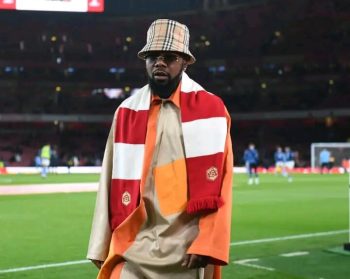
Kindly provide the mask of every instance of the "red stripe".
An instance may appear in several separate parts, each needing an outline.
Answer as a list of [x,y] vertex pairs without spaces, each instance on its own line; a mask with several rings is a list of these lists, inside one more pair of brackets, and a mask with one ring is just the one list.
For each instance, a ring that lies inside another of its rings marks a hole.
[[205,91],[197,91],[199,92],[185,93],[181,93],[181,110],[182,122],[186,122],[195,120],[200,119],[204,119],[214,117],[225,117],[225,112],[224,105],[222,101],[218,96],[210,94]]
[[88,1],[88,12],[103,12],[104,10],[104,0],[98,0],[100,1],[95,2],[99,5],[93,6],[92,4],[96,3],[94,2],[96,1]]
[[6,9],[15,10],[16,8],[16,1],[13,1],[13,3],[8,3],[10,4],[6,3],[5,5],[4,0],[0,0],[0,9]]
[[146,133],[148,117],[148,110],[135,111],[127,108],[119,108],[116,121],[117,129],[115,129],[115,142],[123,143],[136,144],[144,144],[145,142]]
[[[117,227],[135,210],[139,203],[140,195],[139,187],[140,183],[140,180],[132,180],[112,179],[111,184],[110,196],[109,198],[110,224],[113,231]],[[130,195],[130,203],[126,204],[122,202],[123,200],[123,196],[127,191]]]
[[[223,160],[223,152],[212,155],[202,156],[191,158],[186,158],[186,163],[188,176],[188,180],[190,200],[200,198],[216,196],[216,197],[220,196],[221,191],[221,187]],[[216,168],[218,173],[217,178],[213,181],[208,178],[208,171],[212,168]]]

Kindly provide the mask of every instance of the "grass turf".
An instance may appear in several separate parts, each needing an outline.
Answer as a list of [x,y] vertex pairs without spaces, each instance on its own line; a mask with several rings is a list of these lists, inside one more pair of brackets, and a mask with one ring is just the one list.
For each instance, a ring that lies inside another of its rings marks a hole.
[[[247,186],[245,175],[235,175],[232,232],[232,240],[230,264],[224,269],[223,278],[251,279],[255,278],[270,279],[277,278],[284,279],[307,278],[346,278],[350,274],[348,270],[349,257],[325,252],[324,249],[338,246],[347,240],[347,234],[343,233],[326,236],[243,245],[234,245],[239,241],[260,239],[320,232],[343,230],[347,228],[347,175],[295,175],[293,183],[288,183],[282,176],[262,175],[260,186]],[[1,218],[0,235],[0,249],[2,253],[0,264],[0,278],[96,278],[96,270],[91,264],[84,264],[10,273],[1,273],[4,269],[80,260],[85,258],[95,198],[95,193],[68,194],[35,195],[21,196],[0,196],[0,214]],[[68,178],[60,175],[51,175],[44,183],[49,181],[72,182],[72,177],[77,182],[84,182],[87,175],[68,175]],[[234,263],[236,261],[251,258],[259,259],[253,264],[274,270],[270,270]],[[282,258],[280,254],[295,251],[308,251],[310,255],[288,258]],[[29,181],[28,175],[22,180],[18,175],[19,181]],[[98,181],[97,176],[93,176],[90,181]]]

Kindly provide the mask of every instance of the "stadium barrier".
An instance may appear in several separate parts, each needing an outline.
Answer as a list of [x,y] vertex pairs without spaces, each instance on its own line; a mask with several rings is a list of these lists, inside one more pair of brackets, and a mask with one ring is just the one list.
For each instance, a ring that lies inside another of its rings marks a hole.
[[0,167],[0,175],[3,174],[7,174],[7,169],[4,167]]
[[[72,173],[70,174],[77,173],[100,173],[101,171],[101,167],[99,166],[84,167],[84,166],[75,167],[71,167],[69,168],[64,166],[60,166],[58,167],[50,167],[49,169],[49,173],[58,174],[67,174]],[[9,174],[38,174],[42,171],[40,167],[6,167],[6,172]]]
[[[296,174],[317,174],[321,173],[321,169],[317,167],[316,168],[308,167],[297,167],[299,168],[294,168],[290,170],[288,170],[289,173]],[[324,173],[335,174],[343,174],[347,172],[347,171],[345,168],[341,167],[333,167],[328,170],[324,170],[323,174]],[[261,173],[275,173],[275,167],[271,167],[267,168],[258,168],[258,172]]]
[[[69,168],[65,166],[60,166],[58,167],[50,168],[49,173],[61,174],[78,173],[97,173],[97,174],[101,172],[101,166],[85,166],[71,167]],[[42,171],[40,167],[5,167],[0,169],[0,175],[11,174],[38,174]],[[306,168],[295,168],[288,172],[292,173],[309,174],[315,174],[320,173],[320,168],[304,167]],[[343,167],[334,167],[330,169],[325,173],[336,174],[342,174],[346,173],[346,169]],[[259,167],[258,170],[259,173],[275,173],[275,168],[273,167],[265,168]],[[246,167],[234,167],[233,170],[234,173],[246,173]]]

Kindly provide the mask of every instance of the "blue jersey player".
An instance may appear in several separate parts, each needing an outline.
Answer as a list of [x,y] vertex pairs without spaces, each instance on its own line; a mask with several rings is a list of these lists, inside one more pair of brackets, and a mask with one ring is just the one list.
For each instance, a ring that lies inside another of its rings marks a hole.
[[293,153],[289,146],[286,146],[285,149],[285,167],[286,175],[288,179],[289,182],[292,182],[292,178],[290,174],[293,169],[295,165],[295,158],[294,151]]
[[244,152],[244,160],[248,175],[248,185],[252,185],[254,181],[255,184],[259,184],[259,179],[257,169],[258,165],[259,157],[258,151],[255,148],[255,146],[252,142]]

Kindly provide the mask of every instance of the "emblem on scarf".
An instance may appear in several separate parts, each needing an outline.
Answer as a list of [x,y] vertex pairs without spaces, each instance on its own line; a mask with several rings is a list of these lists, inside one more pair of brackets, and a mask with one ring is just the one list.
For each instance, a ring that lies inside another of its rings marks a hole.
[[125,191],[122,196],[122,201],[123,205],[127,206],[131,201],[131,196],[129,192]]
[[215,181],[217,179],[218,175],[218,169],[215,167],[210,167],[207,171],[207,179],[211,181]]

